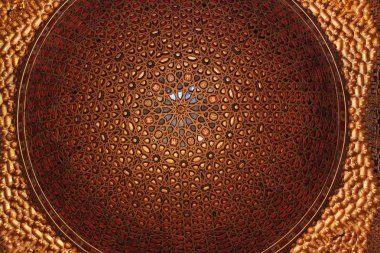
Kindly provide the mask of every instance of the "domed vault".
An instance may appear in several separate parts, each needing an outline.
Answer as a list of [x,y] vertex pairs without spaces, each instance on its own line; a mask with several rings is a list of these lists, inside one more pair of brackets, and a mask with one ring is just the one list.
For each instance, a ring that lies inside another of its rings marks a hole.
[[27,64],[21,89],[19,107],[21,144],[28,174],[38,198],[58,227],[84,250],[110,252],[273,252],[287,245],[313,218],[329,193],[338,170],[345,133],[345,110],[341,82],[331,50],[312,21],[291,1],[270,0],[232,1],[103,1],[77,0],[66,3],[42,31]]

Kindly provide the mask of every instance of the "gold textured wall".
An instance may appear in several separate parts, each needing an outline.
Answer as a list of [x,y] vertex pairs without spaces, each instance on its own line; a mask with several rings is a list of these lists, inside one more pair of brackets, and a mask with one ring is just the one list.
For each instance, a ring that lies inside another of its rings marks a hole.
[[[370,154],[364,114],[368,105],[368,96],[378,45],[378,34],[373,13],[375,2],[364,0],[299,0],[305,10],[315,16],[331,41],[336,47],[343,62],[343,70],[350,98],[349,109],[349,119],[350,141],[344,168],[342,186],[332,197],[320,220],[310,226],[305,233],[296,240],[291,252],[365,252],[368,244],[368,236],[380,201],[373,169],[374,165]],[[30,0],[0,0],[0,139],[1,151],[0,164],[1,168],[0,183],[0,250],[7,252],[32,252],[37,249],[41,252],[78,252],[63,235],[58,237],[41,212],[35,207],[30,199],[28,184],[22,173],[21,166],[17,161],[18,150],[16,138],[16,129],[14,116],[15,106],[14,98],[16,90],[15,71],[21,63],[35,32],[60,4],[60,1]]]

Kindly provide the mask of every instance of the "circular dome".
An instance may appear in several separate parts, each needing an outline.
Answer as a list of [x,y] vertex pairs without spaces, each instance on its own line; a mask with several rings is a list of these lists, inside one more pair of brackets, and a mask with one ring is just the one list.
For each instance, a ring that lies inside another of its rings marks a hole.
[[23,72],[20,89],[18,130],[23,158],[30,181],[42,206],[60,230],[67,235],[83,250],[94,252],[205,252],[273,252],[284,247],[311,222],[331,190],[338,170],[345,138],[345,108],[341,82],[331,50],[311,20],[291,1],[272,0],[228,1],[104,1],[78,0],[68,2],[58,11],[41,32]]

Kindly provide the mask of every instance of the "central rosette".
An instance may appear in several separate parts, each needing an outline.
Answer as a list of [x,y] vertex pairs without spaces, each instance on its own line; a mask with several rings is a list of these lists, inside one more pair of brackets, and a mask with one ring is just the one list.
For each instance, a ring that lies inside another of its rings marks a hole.
[[188,72],[179,71],[168,75],[164,78],[160,78],[153,82],[143,95],[144,99],[143,103],[144,107],[139,107],[134,110],[134,114],[141,115],[143,120],[144,128],[148,128],[155,139],[152,141],[175,147],[186,148],[184,147],[199,146],[210,136],[213,131],[226,132],[227,125],[219,121],[226,121],[230,114],[226,112],[234,109],[230,106],[222,106],[218,103],[222,94],[227,92],[221,85],[209,85],[209,81],[205,80],[199,75]]
[[317,40],[309,22],[305,23],[285,1],[189,1],[79,1],[70,1],[67,11],[63,9],[42,33],[21,79],[19,98],[19,135],[25,166],[31,173],[30,182],[35,189],[40,189],[38,196],[43,206],[65,233],[71,231],[104,252],[193,252],[272,251],[272,244],[284,245],[286,235],[299,234],[301,222],[309,221],[326,197],[332,176],[336,171],[337,148],[343,139],[339,119],[344,111],[339,107],[338,86],[331,71],[334,64],[324,57],[329,54],[321,46],[323,38]]

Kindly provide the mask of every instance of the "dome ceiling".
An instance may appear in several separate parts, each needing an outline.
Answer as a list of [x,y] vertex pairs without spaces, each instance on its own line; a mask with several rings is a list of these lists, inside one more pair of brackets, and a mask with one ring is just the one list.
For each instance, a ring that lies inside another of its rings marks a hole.
[[335,185],[345,139],[345,103],[340,76],[331,49],[309,17],[290,1],[207,1],[201,4],[188,0],[175,3],[163,1],[101,1],[77,0],[65,5],[42,32],[26,65],[19,105],[21,146],[30,181],[42,205],[59,228],[80,247],[88,251],[119,252],[241,252],[248,248],[253,252],[272,252],[285,246],[312,221]]

